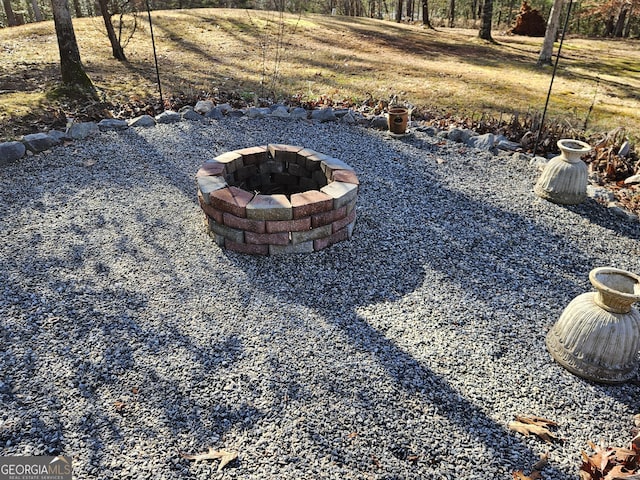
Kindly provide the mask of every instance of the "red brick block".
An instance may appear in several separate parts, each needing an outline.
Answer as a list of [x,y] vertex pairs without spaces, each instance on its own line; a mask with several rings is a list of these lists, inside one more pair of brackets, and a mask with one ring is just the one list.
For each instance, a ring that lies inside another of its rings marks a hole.
[[332,170],[331,176],[331,180],[359,185],[359,181],[355,172],[348,170]]
[[259,255],[269,255],[269,246],[267,245],[250,244],[244,243],[237,243],[232,241],[228,239],[225,239],[225,248],[237,252],[246,254]]
[[297,163],[302,166],[303,166],[308,170],[312,171],[321,169],[321,162],[324,160],[331,158],[331,157],[315,151],[309,149],[305,149],[297,152]]
[[302,232],[291,232],[291,242],[293,245],[307,242],[327,237],[332,234],[332,226],[328,224],[323,226]]
[[196,174],[196,177],[207,176],[219,176],[224,174],[226,165],[222,163],[215,161],[209,161],[202,164],[200,168]]
[[201,208],[206,215],[218,223],[222,223],[223,216],[222,212],[209,205],[206,204],[201,194],[199,192],[198,196],[198,200]]
[[314,250],[317,251],[325,248],[336,243],[349,239],[349,237],[347,229],[343,229],[327,237],[315,240],[314,241]]
[[245,166],[252,165],[260,164],[268,159],[267,146],[258,146],[254,147],[250,147],[234,151],[239,154],[243,156],[243,163]]
[[222,212],[216,210],[205,204],[202,208],[204,212],[208,219],[212,219],[213,220],[217,223],[222,223]]
[[309,242],[300,243],[295,245],[291,244],[283,246],[275,245],[269,245],[269,251],[271,255],[285,255],[292,254],[311,253],[314,251],[313,246],[313,241],[307,241]]
[[274,194],[272,195],[256,195],[246,207],[246,214],[247,218],[259,220],[292,220],[292,210],[290,201],[284,194]]
[[357,201],[357,198],[355,198],[349,202],[345,205],[347,213],[348,214],[349,214],[355,209]]
[[266,230],[268,233],[287,232],[292,232],[310,230],[311,228],[311,217],[307,217],[294,220],[278,221],[274,220],[266,221]]
[[356,217],[356,211],[355,209],[351,211],[351,213],[344,218],[332,223],[332,229],[333,233],[335,233],[340,230],[344,229],[347,225],[355,221]]
[[225,169],[227,173],[232,173],[243,166],[243,156],[235,152],[226,152],[214,158],[215,161],[222,163],[226,165]]
[[266,232],[265,221],[258,220],[254,220],[238,217],[230,213],[226,212],[223,215],[223,224],[233,228],[243,230],[247,232],[264,233]]
[[289,232],[271,233],[263,233],[245,232],[245,242],[248,244],[273,245],[285,245],[289,244]]
[[288,145],[280,144],[269,144],[268,148],[271,155],[276,161],[283,162],[296,162],[297,158],[297,152],[302,151],[304,147]]
[[214,232],[209,230],[209,235],[219,247],[224,248],[225,244],[225,237],[217,234]]
[[346,217],[346,207],[344,206],[338,209],[313,215],[312,214],[311,220],[312,228],[316,228],[320,226],[330,224]]
[[213,207],[225,212],[230,213],[238,217],[246,218],[246,205],[252,200],[254,196],[253,194],[233,186],[215,191],[210,194],[211,204]]
[[333,208],[333,198],[326,194],[316,190],[311,190],[304,192],[291,195],[291,203],[293,211],[293,218],[296,219],[307,217],[317,213],[326,212]]

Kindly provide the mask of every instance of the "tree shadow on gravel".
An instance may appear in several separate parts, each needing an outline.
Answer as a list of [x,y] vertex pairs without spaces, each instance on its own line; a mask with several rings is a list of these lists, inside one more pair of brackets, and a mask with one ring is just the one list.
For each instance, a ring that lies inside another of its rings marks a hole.
[[[423,299],[426,313],[440,311],[440,318],[425,318],[425,337],[419,340],[429,343],[428,328],[472,329],[486,340],[487,361],[521,351],[523,355],[548,355],[544,346],[544,336],[566,304],[588,287],[588,271],[603,262],[601,257],[577,249],[574,241],[521,214],[477,199],[445,184],[427,161],[403,158],[402,152],[388,164],[386,177],[378,177],[366,167],[368,160],[361,148],[345,152],[342,158],[355,168],[362,183],[358,207],[358,222],[353,240],[312,255],[287,257],[254,258],[227,252],[227,259],[248,276],[248,289],[258,296],[268,293],[278,299],[286,313],[297,305],[310,309],[348,338],[353,350],[371,355],[395,381],[400,395],[414,397],[426,405],[433,405],[456,428],[467,431],[490,451],[495,465],[506,463],[513,469],[525,468],[539,460],[529,444],[490,417],[484,407],[467,398],[422,360],[417,359],[359,313],[362,308],[378,304],[395,304],[415,292],[424,290]],[[410,433],[397,426],[389,430],[388,452],[404,452],[412,442]],[[375,383],[363,378],[359,394],[374,397],[369,408],[375,409]],[[429,297],[430,284],[435,278],[442,282],[433,289],[454,288],[439,300]],[[508,319],[513,314],[531,319],[530,331],[525,331]],[[438,146],[420,140],[417,146],[423,152],[438,153]],[[240,147],[264,143],[252,141],[250,133],[236,139]],[[550,465],[545,471],[555,478],[561,478],[566,474]],[[401,195],[407,189],[424,192],[418,199]],[[507,346],[492,338],[495,332],[508,339]],[[604,394],[616,396],[616,387],[603,387]],[[559,366],[553,365],[551,376],[565,373]],[[350,455],[344,449],[336,461],[341,462]],[[285,138],[272,141],[297,144],[295,139]],[[331,393],[335,389],[329,382],[321,386]],[[401,317],[405,314],[399,306],[393,315]],[[324,152],[322,145],[304,145]],[[427,461],[442,462],[442,455]],[[628,393],[620,396],[621,401],[629,398]],[[547,296],[550,291],[557,295],[551,299]],[[449,323],[448,310],[455,324]],[[324,446],[321,434],[317,443]],[[366,141],[381,142],[376,137]],[[442,308],[442,301],[452,303]],[[423,453],[429,446],[421,445]]]
[[[183,331],[179,320],[168,314],[156,314],[161,320],[155,328],[141,326],[136,318],[150,308],[145,295],[109,280],[112,258],[107,257],[96,265],[95,276],[106,282],[90,278],[80,281],[63,279],[71,271],[84,267],[83,246],[69,245],[58,255],[34,255],[32,251],[23,261],[44,267],[28,286],[5,272],[16,271],[7,258],[0,259],[0,283],[4,299],[11,301],[8,311],[0,303],[0,343],[2,347],[0,358],[0,403],[3,407],[3,424],[0,433],[0,450],[10,455],[17,447],[21,455],[71,455],[76,478],[150,478],[152,469],[169,470],[174,478],[194,478],[189,469],[189,461],[180,458],[177,451],[168,457],[148,449],[146,442],[160,438],[166,443],[178,438],[195,452],[203,449],[202,441],[214,446],[232,427],[243,425],[246,429],[264,417],[264,413],[241,399],[212,401],[205,392],[212,375],[230,368],[245,354],[242,339],[229,334],[204,348],[187,332]],[[123,255],[132,254],[141,262],[147,261],[136,252],[131,240],[124,235],[113,240]],[[174,369],[171,359],[180,352],[189,359],[188,382],[182,378],[179,366]],[[148,470],[138,464],[130,472],[132,457],[147,464]],[[44,241],[36,232],[28,244],[35,245]],[[154,367],[142,359],[147,357],[159,359]],[[83,448],[70,450],[70,442]]]
[[[157,284],[176,312],[155,313],[149,298],[132,286],[122,287],[110,276],[119,262],[160,272],[175,281],[186,273],[180,266],[182,242],[203,241],[201,236],[164,244],[161,230],[173,228],[184,235],[183,225],[170,225],[153,214],[173,201],[156,194],[148,211],[125,217],[103,218],[90,229],[76,232],[81,239],[108,228],[115,232],[100,262],[88,266],[82,246],[70,244],[60,257],[32,254],[43,238],[24,238],[23,262],[44,266],[31,286],[2,273],[14,270],[21,259],[0,258],[0,278],[5,292],[19,305],[42,305],[41,311],[12,311],[0,318],[5,349],[3,371],[21,373],[7,376],[0,394],[11,412],[29,411],[37,433],[27,435],[23,418],[8,430],[0,430],[0,442],[52,445],[51,454],[65,448],[59,432],[81,436],[89,453],[81,472],[90,476],[151,438],[171,436],[171,442],[200,450],[219,443],[232,428],[251,433],[259,443],[260,429],[290,421],[281,449],[295,433],[310,437],[317,450],[284,456],[261,448],[286,464],[305,468],[315,455],[354,471],[388,474],[386,478],[417,478],[430,468],[455,470],[456,460],[467,453],[449,445],[447,438],[417,438],[413,430],[424,431],[415,419],[430,419],[483,450],[476,472],[487,462],[492,468],[525,469],[538,460],[534,442],[509,432],[482,398],[468,398],[457,384],[458,376],[470,375],[479,382],[491,381],[466,370],[463,352],[455,347],[450,357],[413,353],[397,335],[398,324],[411,331],[415,309],[425,320],[410,347],[429,349],[437,331],[448,332],[469,350],[484,350],[487,362],[512,368],[511,358],[545,355],[544,336],[564,306],[588,287],[588,272],[603,259],[575,248],[576,242],[517,212],[482,201],[447,184],[430,156],[440,150],[426,140],[416,146],[425,155],[409,157],[399,151],[391,158],[378,158],[375,152],[383,140],[365,133],[358,144],[343,149],[320,135],[309,148],[338,155],[356,169],[361,182],[355,238],[312,255],[259,258],[219,251],[212,240],[203,244],[212,254],[192,260],[206,265],[199,278],[189,278],[191,292],[226,292],[226,302],[238,307],[239,315],[196,306],[174,293],[177,287],[170,281]],[[153,178],[196,211],[194,173],[205,159],[195,150],[193,165],[139,138],[147,155],[136,168],[154,173]],[[234,370],[241,360],[253,359],[255,332],[241,329],[250,325],[246,317],[257,322],[272,351],[254,361],[265,381]],[[202,339],[182,325],[187,319],[211,326],[236,321],[242,326],[232,334],[214,331]],[[183,478],[194,478],[188,462],[148,456],[149,468],[165,469]],[[224,143],[226,150],[265,143],[249,124]],[[60,267],[94,269],[80,285],[60,280]],[[353,415],[307,410],[339,398],[335,410],[352,405]],[[357,432],[359,414],[372,415],[375,432]],[[318,327],[326,334],[322,342],[310,335],[298,338],[287,329],[311,330]],[[120,228],[125,221],[138,225],[140,238],[129,238]],[[125,191],[136,172],[123,171],[124,180],[113,186]],[[563,369],[553,364],[541,377],[551,382]],[[513,372],[514,384],[524,375],[537,375],[534,361],[529,370]],[[566,477],[553,463],[544,472],[556,480]],[[211,157],[221,145],[205,130],[201,132],[203,142],[211,136]],[[190,137],[184,124],[173,140],[181,144]],[[158,405],[144,396],[147,388],[166,400]],[[224,388],[217,375],[233,386],[229,391],[207,390],[209,384]],[[379,367],[379,379],[359,364],[369,362]],[[75,397],[56,391],[56,380],[65,383]],[[115,461],[115,476],[125,479],[124,465]],[[513,322],[514,316],[529,319],[529,330]],[[29,353],[22,348],[35,338],[40,347]],[[261,395],[273,403],[264,408],[254,402]],[[273,143],[299,143],[285,134]],[[72,406],[84,413],[73,417],[63,410]],[[176,354],[190,367],[171,365]],[[604,394],[616,396],[616,387],[601,387]],[[99,176],[80,187],[91,190]],[[367,168],[373,159],[382,163],[378,169]],[[292,421],[298,416],[307,416],[299,427]],[[403,195],[409,188],[420,195]],[[155,365],[140,362],[153,357]],[[126,440],[129,450],[118,451]],[[389,314],[375,313],[388,306]],[[37,425],[48,426],[42,435]],[[203,287],[215,281],[216,289]],[[243,272],[241,283],[234,273]]]
[[[489,416],[483,405],[464,397],[449,381],[429,367],[440,363],[435,359],[430,363],[415,358],[386,334],[384,320],[375,325],[360,313],[362,308],[378,304],[398,305],[392,314],[400,320],[409,313],[403,309],[401,299],[422,291],[420,308],[427,312],[439,312],[440,318],[425,318],[424,336],[415,341],[429,343],[429,329],[471,330],[486,342],[473,348],[487,349],[487,362],[504,355],[548,356],[544,344],[544,336],[566,304],[584,290],[589,270],[601,263],[602,259],[576,249],[573,241],[520,214],[478,200],[441,183],[437,176],[415,163],[407,163],[399,156],[388,166],[389,176],[375,179],[366,169],[366,161],[344,159],[358,170],[361,183],[356,231],[353,240],[314,254],[287,257],[253,258],[231,253],[226,255],[237,267],[246,271],[257,294],[266,291],[278,298],[285,310],[297,303],[315,311],[348,338],[354,351],[369,353],[395,381],[401,395],[415,396],[422,402],[433,405],[458,429],[467,431],[495,453],[489,462],[496,465],[507,464],[514,470],[532,465],[539,459],[527,443]],[[388,449],[402,448],[403,442],[395,445],[394,436],[409,443],[411,434],[399,427],[388,435]],[[531,319],[530,329],[522,332],[522,324],[512,323],[509,317],[515,315]],[[419,200],[402,198],[405,188],[423,192]],[[375,379],[363,379],[361,389],[375,392]],[[550,465],[545,472],[561,479],[566,474]],[[616,396],[616,387],[603,387],[606,394]],[[411,170],[411,176],[396,177],[395,172]],[[428,457],[429,445],[421,445],[422,452]],[[445,291],[430,297],[431,289]],[[548,291],[557,293],[555,298],[548,298]],[[565,373],[559,366],[554,366],[556,373]],[[508,340],[501,344],[496,335]],[[514,382],[522,372],[514,373]],[[436,277],[441,284],[431,284]]]
[[604,228],[615,232],[630,239],[640,239],[640,229],[637,222],[632,222],[621,218],[615,214],[610,209],[603,205],[598,203],[595,200],[590,199],[578,205],[567,205],[563,206],[568,211],[579,215],[591,223],[598,225]]

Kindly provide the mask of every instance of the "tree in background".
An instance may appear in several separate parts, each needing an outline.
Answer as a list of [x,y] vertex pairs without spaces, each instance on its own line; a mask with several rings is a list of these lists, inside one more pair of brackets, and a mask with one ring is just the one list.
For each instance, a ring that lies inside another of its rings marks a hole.
[[429,13],[429,9],[428,0],[422,0],[422,7],[423,25],[431,29],[433,29],[433,27],[430,22]]
[[[217,7],[268,10],[278,11],[284,5],[284,11],[289,13],[300,12],[354,16],[365,16],[393,21],[422,21],[423,25],[468,27],[477,28],[482,20],[483,0],[431,0],[426,8],[422,1],[414,0],[153,0],[153,9],[198,8]],[[590,36],[628,37],[640,37],[640,0],[574,0],[574,6],[568,32]],[[0,27],[39,20],[38,15],[45,20],[52,19],[50,3],[46,0],[2,0],[4,8],[0,8]],[[124,51],[131,31],[132,21],[128,14],[141,9],[141,0],[105,0],[118,41]],[[509,29],[519,0],[492,0],[492,29]],[[101,15],[100,0],[68,0],[72,15],[76,18]],[[544,18],[539,35],[544,36],[548,22],[549,12],[555,0],[529,0],[532,9],[541,13]],[[124,30],[118,22],[118,17],[126,24]],[[105,32],[113,39],[107,28]]]
[[541,49],[537,63],[538,66],[547,65],[552,65],[552,60],[553,46],[557,37],[561,11],[562,12],[563,0],[554,0],[554,2],[549,16],[542,48]]
[[122,46],[119,39],[116,35],[114,27],[111,18],[111,14],[108,7],[108,0],[98,0],[99,7],[104,21],[107,33],[112,49],[112,53],[114,58],[120,61],[126,61],[126,57]]
[[491,33],[492,27],[493,5],[493,0],[484,0],[484,4],[482,10],[482,17],[481,26],[479,32],[479,36],[481,39],[493,42],[493,39]]
[[14,26],[18,24],[14,13],[11,5],[11,1],[9,0],[3,0],[3,4],[5,12],[7,19],[7,23],[9,27]]
[[578,17],[581,21],[581,29],[587,34],[608,37],[622,37],[627,38],[631,36],[631,32],[635,30],[635,35],[640,35],[640,25],[638,21],[638,13],[640,13],[640,0],[604,0],[597,3],[592,3],[585,7],[579,12]]
[[81,62],[79,50],[67,0],[52,0],[52,10],[60,56],[61,74],[63,86],[96,97],[96,91]]

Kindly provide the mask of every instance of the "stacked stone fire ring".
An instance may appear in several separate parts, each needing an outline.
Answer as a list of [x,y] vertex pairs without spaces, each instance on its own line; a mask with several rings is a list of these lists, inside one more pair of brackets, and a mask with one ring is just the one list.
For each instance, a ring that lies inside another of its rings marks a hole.
[[338,242],[351,239],[356,220],[356,205],[359,182],[353,168],[336,158],[298,146],[271,144],[227,152],[205,162],[196,174],[199,203],[206,216],[207,230],[220,247],[247,254],[266,255],[297,253],[308,253],[320,250]]

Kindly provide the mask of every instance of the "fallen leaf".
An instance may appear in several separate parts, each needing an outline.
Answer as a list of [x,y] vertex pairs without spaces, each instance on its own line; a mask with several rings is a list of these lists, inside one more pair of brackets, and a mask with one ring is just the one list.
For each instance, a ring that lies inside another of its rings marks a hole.
[[623,448],[613,448],[612,450],[615,460],[619,463],[625,464],[628,462],[632,461],[637,454],[634,450]]
[[233,461],[237,459],[239,453],[235,452],[225,452],[225,455],[219,460],[221,460],[219,465],[218,466],[217,471],[221,471],[226,465]]
[[580,470],[579,473],[580,480],[594,480],[594,478],[591,473],[588,472],[583,470]]
[[610,460],[610,457],[614,454],[613,450],[601,447],[594,444],[593,442],[589,441],[588,444],[592,449],[595,453],[592,455],[587,457],[589,463],[590,463],[601,472],[603,472],[606,470]]
[[508,423],[508,428],[513,431],[516,431],[525,435],[526,436],[533,434],[537,436],[547,442],[550,443],[559,439],[557,436],[546,428],[545,427],[534,424],[523,423],[518,421]]
[[120,413],[121,412],[126,408],[126,403],[121,401],[115,401],[114,404],[115,410]]
[[514,480],[536,480],[541,478],[541,476],[540,472],[536,470],[532,471],[530,475],[526,476],[522,470],[519,470],[512,473]]
[[207,453],[195,454],[194,455],[181,453],[180,455],[184,458],[189,460],[200,461],[208,460],[213,459],[220,459],[220,463],[218,466],[217,471],[219,471],[232,461],[238,458],[238,452],[234,451],[230,451],[222,450],[217,451],[210,447]]
[[541,455],[540,456],[540,460],[533,465],[532,470],[536,470],[540,471],[541,470],[547,465],[549,458],[549,453],[547,450],[547,452]]
[[621,465],[617,465],[610,470],[608,474],[604,478],[604,480],[640,480],[640,473],[629,472],[625,471],[624,467]]
[[523,423],[536,425],[541,426],[552,426],[556,427],[559,425],[555,422],[541,417],[534,416],[530,417],[517,415],[516,417],[516,421]]
[[640,453],[635,442],[638,440],[638,436],[631,441],[630,448],[607,448],[596,445],[592,441],[587,442],[589,446],[594,452],[591,456],[583,451],[582,453],[583,463],[580,468],[580,480],[640,480],[640,469],[639,465]]

